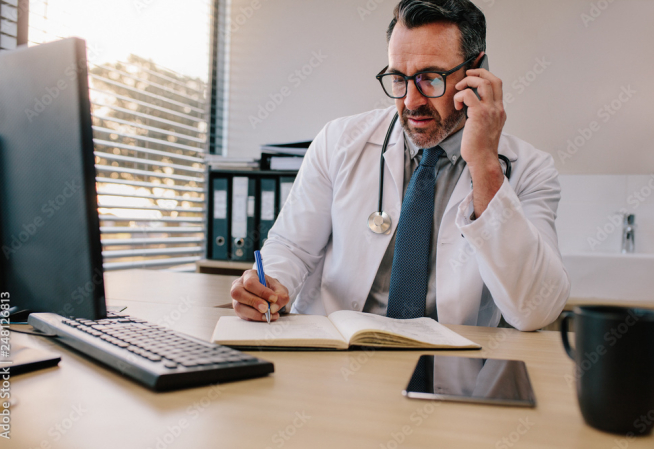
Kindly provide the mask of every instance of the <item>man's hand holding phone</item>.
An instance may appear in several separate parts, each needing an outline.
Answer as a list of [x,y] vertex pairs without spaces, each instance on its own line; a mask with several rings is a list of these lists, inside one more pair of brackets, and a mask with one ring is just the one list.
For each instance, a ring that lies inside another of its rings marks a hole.
[[[456,89],[460,91],[454,97],[455,107],[458,111],[466,106],[468,115],[463,134],[461,146],[461,155],[466,162],[470,171],[473,182],[473,199],[475,214],[479,218],[502,185],[504,178],[503,171],[498,159],[498,147],[504,125],[507,117],[504,109],[502,81],[487,70],[488,64],[487,55],[483,55],[479,62],[480,68],[467,71],[465,78],[456,84]],[[477,94],[471,89],[477,89]]]
[[284,286],[276,279],[266,275],[266,282],[269,287],[264,287],[259,281],[257,270],[251,270],[245,271],[243,275],[232,283],[231,293],[233,308],[237,315],[244,320],[253,321],[266,321],[265,313],[268,309],[268,302],[270,302],[271,312],[271,322],[279,319],[279,310],[289,302],[289,296],[288,289]]

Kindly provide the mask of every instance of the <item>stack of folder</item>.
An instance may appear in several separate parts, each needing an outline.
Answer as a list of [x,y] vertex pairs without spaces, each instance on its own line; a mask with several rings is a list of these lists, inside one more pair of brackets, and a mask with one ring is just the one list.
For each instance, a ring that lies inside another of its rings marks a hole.
[[293,171],[276,172],[262,171],[239,172],[232,170],[210,171],[211,189],[209,196],[212,213],[208,214],[210,223],[208,227],[210,247],[208,249],[208,257],[215,260],[254,261],[254,251],[262,247],[281,209],[289,195],[297,172]]
[[298,142],[285,144],[270,144],[261,146],[261,157],[260,168],[263,170],[299,170],[305,154],[311,143],[311,141]]
[[259,162],[249,158],[237,158],[212,155],[207,155],[207,163],[210,168],[209,176],[210,180],[208,226],[208,258],[216,260],[254,261],[254,251],[262,247],[281,209],[290,194],[295,178],[311,141],[283,144],[261,145],[262,156]]

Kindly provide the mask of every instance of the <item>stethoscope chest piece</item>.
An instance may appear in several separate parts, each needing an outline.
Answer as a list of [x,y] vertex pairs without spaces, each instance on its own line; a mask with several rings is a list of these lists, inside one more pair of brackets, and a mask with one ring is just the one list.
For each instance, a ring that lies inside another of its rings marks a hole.
[[386,213],[382,211],[383,212],[374,212],[369,216],[368,221],[368,225],[371,230],[375,233],[380,234],[386,234],[390,230],[391,226],[391,219]]

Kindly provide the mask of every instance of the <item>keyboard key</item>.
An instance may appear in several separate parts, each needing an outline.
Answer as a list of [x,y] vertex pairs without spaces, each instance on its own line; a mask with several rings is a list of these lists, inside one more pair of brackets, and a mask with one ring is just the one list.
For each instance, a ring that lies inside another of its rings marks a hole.
[[199,366],[199,362],[198,364],[197,361],[189,360],[185,360],[181,362],[181,365],[188,368],[190,367],[194,367]]

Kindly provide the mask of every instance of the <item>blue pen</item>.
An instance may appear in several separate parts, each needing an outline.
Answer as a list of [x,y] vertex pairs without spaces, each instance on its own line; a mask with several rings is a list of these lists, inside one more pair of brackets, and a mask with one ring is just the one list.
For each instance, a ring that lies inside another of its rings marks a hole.
[[[267,287],[263,265],[262,257],[259,250],[254,252],[256,261],[257,271],[260,283],[265,287]],[[265,314],[268,324],[270,324],[271,318],[271,313],[270,304],[268,301],[268,309]]]

